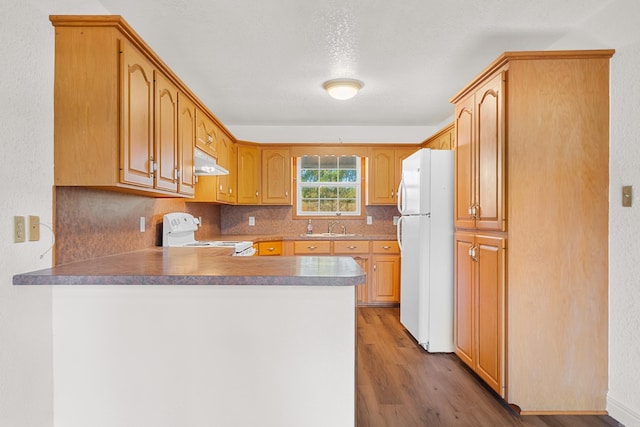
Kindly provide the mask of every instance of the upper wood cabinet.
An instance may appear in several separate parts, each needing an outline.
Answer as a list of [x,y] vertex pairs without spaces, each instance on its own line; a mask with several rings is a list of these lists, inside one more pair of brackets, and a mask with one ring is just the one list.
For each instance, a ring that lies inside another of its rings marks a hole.
[[237,187],[237,204],[243,204],[256,205],[260,203],[261,179],[261,162],[260,149],[257,145],[253,145],[238,143],[237,168],[237,174],[238,178]]
[[178,161],[180,174],[178,182],[178,192],[182,194],[193,196],[195,192],[196,177],[194,171],[195,164],[194,159],[194,151],[196,124],[196,111],[194,103],[188,97],[181,93],[178,93]]
[[235,181],[236,177],[236,158],[237,154],[235,144],[229,137],[221,133],[221,134],[218,140],[218,156],[217,160],[218,164],[228,170],[230,174],[217,176],[217,186],[216,201],[231,204],[235,203],[236,196],[234,190],[236,185]]
[[456,103],[455,116],[458,133],[455,160],[456,166],[455,205],[455,227],[505,231],[506,227],[505,180],[505,152],[504,135],[505,127],[503,111],[505,99],[504,92],[505,71],[501,71],[458,103]]
[[401,179],[402,167],[402,160],[415,152],[419,147],[405,148],[371,148],[369,152],[368,165],[368,176],[367,205],[395,205],[397,202],[397,190]]
[[[54,184],[58,186],[84,186],[130,192],[159,197],[192,196],[195,179],[193,172],[194,123],[195,98],[173,73],[119,16],[50,16],[55,29],[54,124]],[[181,102],[192,102],[185,111],[180,109]],[[182,125],[180,121],[190,121]]]
[[427,139],[421,144],[421,148],[427,148],[441,150],[450,150],[454,149],[455,143],[455,132],[454,123],[451,124],[442,129]]
[[[122,137],[120,141],[121,165],[121,182],[153,188],[154,184],[154,165],[156,165],[154,157],[154,76],[155,70],[153,65],[132,44],[125,40],[120,40],[122,63]],[[82,141],[68,141],[56,140],[55,143],[60,149],[63,144],[74,145],[84,144]],[[70,95],[67,93],[57,93],[60,97]],[[56,65],[63,66],[60,62],[56,56]],[[60,110],[56,109],[55,114],[63,114]],[[111,141],[101,141],[100,143],[109,144]],[[91,180],[91,174],[87,175],[86,180]],[[62,169],[58,167],[58,172],[63,173]],[[116,121],[112,126],[118,126]]]
[[218,159],[218,135],[217,128],[213,120],[205,113],[200,109],[196,109],[196,135],[195,146],[216,159]]
[[261,204],[291,205],[291,182],[291,158],[289,148],[269,147],[265,147],[261,149],[261,158],[262,174],[261,186],[262,190],[261,199]]
[[456,229],[455,284],[456,354],[508,402],[517,406],[524,412],[598,412],[606,410],[607,371],[607,338],[609,167],[609,65],[613,50],[509,52],[502,55],[450,100],[455,106],[455,225]]

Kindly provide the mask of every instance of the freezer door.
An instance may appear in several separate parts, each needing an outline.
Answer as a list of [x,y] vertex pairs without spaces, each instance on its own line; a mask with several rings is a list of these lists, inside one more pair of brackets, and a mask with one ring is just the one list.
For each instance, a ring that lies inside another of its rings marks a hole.
[[398,191],[398,207],[401,215],[426,214],[430,212],[430,196],[429,191],[431,185],[430,181],[431,177],[430,169],[431,157],[431,149],[422,149],[403,160],[402,165],[402,178],[401,185]]
[[429,318],[429,267],[430,217],[423,215],[410,215],[401,217],[401,225],[400,236],[402,241],[401,260],[400,322],[423,347],[428,342]]

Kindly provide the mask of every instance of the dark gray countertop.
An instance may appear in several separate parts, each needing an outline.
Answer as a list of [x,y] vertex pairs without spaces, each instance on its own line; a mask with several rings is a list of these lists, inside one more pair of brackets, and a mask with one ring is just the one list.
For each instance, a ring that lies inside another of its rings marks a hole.
[[366,274],[351,257],[327,256],[241,257],[230,256],[230,248],[212,248],[190,247],[164,248],[158,247],[143,250],[62,265],[46,269],[13,276],[13,285],[257,285],[352,286],[366,282]]

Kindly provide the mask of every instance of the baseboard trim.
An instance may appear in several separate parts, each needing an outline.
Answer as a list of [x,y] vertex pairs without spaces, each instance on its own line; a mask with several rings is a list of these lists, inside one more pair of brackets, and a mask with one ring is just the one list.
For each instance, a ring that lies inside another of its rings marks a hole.
[[607,397],[607,410],[610,416],[623,425],[627,427],[640,427],[640,414],[629,408],[624,404],[608,395]]

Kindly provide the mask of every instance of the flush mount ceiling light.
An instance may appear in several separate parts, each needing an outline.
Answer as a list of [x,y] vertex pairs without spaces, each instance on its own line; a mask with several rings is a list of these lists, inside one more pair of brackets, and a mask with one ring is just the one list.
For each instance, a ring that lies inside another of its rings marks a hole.
[[323,88],[328,92],[330,96],[336,99],[342,100],[346,100],[351,98],[355,96],[362,87],[363,83],[357,80],[353,79],[336,79],[327,81],[323,84]]

